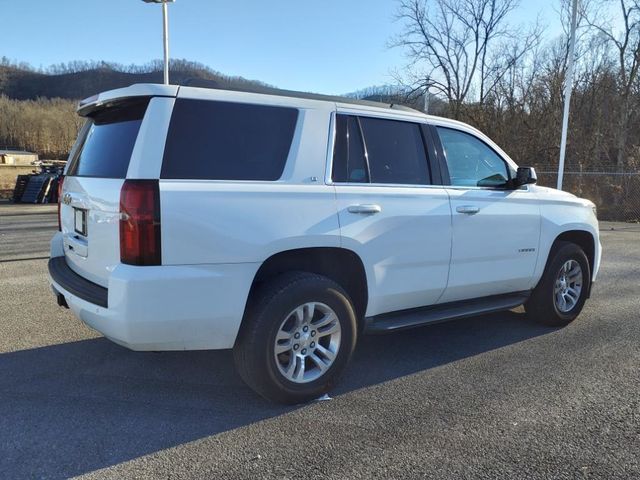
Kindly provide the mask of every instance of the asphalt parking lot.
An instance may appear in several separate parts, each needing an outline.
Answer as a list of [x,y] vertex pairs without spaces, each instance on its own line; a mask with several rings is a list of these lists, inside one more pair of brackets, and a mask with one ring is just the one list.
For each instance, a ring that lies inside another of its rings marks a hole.
[[580,319],[563,329],[549,329],[529,321],[520,310],[441,324],[386,336],[364,337],[341,384],[331,393],[332,399],[292,408],[267,404],[245,386],[234,371],[230,351],[151,353],[134,353],[105,340],[55,304],[45,276],[48,241],[56,227],[55,207],[0,205],[0,478],[63,478],[73,476],[92,478],[493,478],[640,478],[640,225],[605,224],[601,233],[605,252],[600,278]]

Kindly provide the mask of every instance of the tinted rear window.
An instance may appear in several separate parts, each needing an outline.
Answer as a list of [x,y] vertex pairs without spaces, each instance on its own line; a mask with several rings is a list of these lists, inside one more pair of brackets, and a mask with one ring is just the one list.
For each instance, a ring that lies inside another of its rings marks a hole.
[[372,183],[407,184],[430,184],[427,158],[419,125],[415,123],[366,117],[360,117],[360,121],[366,146]]
[[91,115],[88,121],[89,125],[84,138],[80,139],[81,145],[71,163],[67,175],[76,176],[110,178],[126,178],[128,168],[131,156],[144,114],[150,99],[145,98],[128,102],[101,110]]
[[252,180],[276,180],[281,177],[290,148],[299,111],[292,108],[213,101],[178,99],[175,104],[165,148],[161,177],[168,179]]
[[332,180],[335,182],[357,183],[368,182],[368,172],[366,162],[365,153],[357,117],[344,115],[336,115],[336,134],[334,148],[332,176]]

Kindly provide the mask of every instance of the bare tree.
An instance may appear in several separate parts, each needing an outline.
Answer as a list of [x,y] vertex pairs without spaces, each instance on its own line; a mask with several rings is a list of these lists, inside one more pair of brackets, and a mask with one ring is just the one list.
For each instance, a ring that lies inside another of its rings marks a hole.
[[[592,3],[591,8],[582,12],[588,26],[594,30],[603,42],[609,45],[614,49],[618,72],[617,79],[617,88],[620,99],[620,110],[618,114],[618,127],[616,131],[616,163],[618,170],[623,170],[627,153],[627,142],[632,122],[632,117],[637,114],[638,107],[637,96],[633,96],[633,89],[638,81],[640,65],[640,0],[597,0]],[[616,17],[622,19],[620,28],[602,13],[615,4],[617,12]],[[636,104],[632,104],[634,99]]]
[[[518,6],[518,0],[400,0],[397,18],[404,23],[404,31],[392,41],[392,45],[406,49],[410,64],[404,79],[415,92],[428,88],[446,97],[455,118],[459,118],[463,103],[476,92],[476,101],[482,105],[506,73],[536,42],[540,34],[539,27],[514,42],[515,36],[506,23],[507,15]],[[504,46],[508,43],[510,48],[498,55],[493,47]]]

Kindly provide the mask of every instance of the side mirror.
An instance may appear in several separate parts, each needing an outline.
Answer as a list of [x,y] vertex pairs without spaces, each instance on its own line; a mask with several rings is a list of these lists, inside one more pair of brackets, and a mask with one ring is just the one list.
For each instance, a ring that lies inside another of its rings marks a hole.
[[524,185],[531,184],[535,184],[537,181],[537,176],[534,167],[518,167],[514,183],[514,187],[517,188]]

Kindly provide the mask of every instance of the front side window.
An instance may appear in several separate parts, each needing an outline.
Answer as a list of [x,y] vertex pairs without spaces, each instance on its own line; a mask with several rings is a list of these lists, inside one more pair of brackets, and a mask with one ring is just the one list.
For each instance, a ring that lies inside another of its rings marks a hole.
[[333,182],[414,185],[430,185],[430,178],[426,153],[420,125],[416,123],[367,117],[361,117],[345,115],[337,115],[332,174]]
[[460,186],[502,187],[510,178],[508,167],[506,163],[498,154],[482,141],[474,136],[458,130],[442,127],[437,127],[438,132],[445,154],[451,185]]
[[178,99],[174,106],[165,148],[161,178],[168,179],[243,180],[275,181],[281,177],[291,147],[299,111],[294,108],[204,100]]

